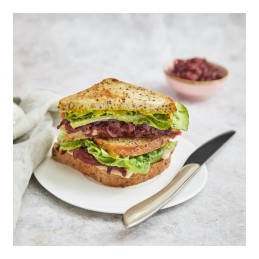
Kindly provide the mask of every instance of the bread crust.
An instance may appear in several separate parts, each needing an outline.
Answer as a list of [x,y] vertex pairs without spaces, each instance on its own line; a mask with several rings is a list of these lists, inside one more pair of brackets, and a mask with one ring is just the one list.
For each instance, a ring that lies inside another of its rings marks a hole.
[[72,155],[68,153],[62,154],[56,148],[55,144],[52,150],[52,158],[57,161],[65,164],[77,170],[99,182],[105,185],[113,187],[126,187],[138,184],[146,181],[160,174],[169,166],[170,162],[170,157],[167,159],[159,161],[151,165],[149,172],[145,174],[134,174],[129,178],[124,178],[120,176],[112,174],[108,174],[107,172],[100,169],[93,165],[87,164],[78,159],[75,159]]
[[67,112],[67,111],[85,113],[85,112],[103,110],[114,110],[137,111],[146,114],[171,114],[175,112],[176,108],[173,100],[169,97],[163,94],[141,87],[124,82],[114,78],[107,78],[91,87],[73,95],[64,98],[59,101],[58,109],[61,114]]
[[107,139],[98,137],[94,137],[94,141],[97,143],[100,148],[102,148],[112,155],[116,154],[123,157],[134,156],[136,156],[148,153],[152,151],[160,148],[167,144],[169,142],[169,138],[164,137],[150,138],[138,138],[134,139],[130,138],[119,138]]

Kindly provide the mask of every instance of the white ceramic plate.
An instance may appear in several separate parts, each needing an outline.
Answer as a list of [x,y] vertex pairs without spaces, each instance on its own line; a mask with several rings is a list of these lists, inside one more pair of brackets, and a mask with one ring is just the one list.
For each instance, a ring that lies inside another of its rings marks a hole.
[[[193,144],[181,137],[177,137],[178,143],[177,147],[174,152],[171,159],[171,163],[168,169],[158,176],[143,183],[125,188],[119,188],[106,186],[94,181],[76,170],[55,161],[51,157],[51,152],[49,152],[48,156],[34,172],[36,178],[43,187],[60,199],[66,202],[84,209],[101,212],[122,214],[130,207],[156,193],[168,184],[178,172],[189,155],[195,150],[195,146]],[[188,200],[193,197],[201,191],[205,184],[207,179],[207,169],[204,164],[199,171],[173,198],[170,202],[166,204],[163,208],[167,208],[181,203]]]

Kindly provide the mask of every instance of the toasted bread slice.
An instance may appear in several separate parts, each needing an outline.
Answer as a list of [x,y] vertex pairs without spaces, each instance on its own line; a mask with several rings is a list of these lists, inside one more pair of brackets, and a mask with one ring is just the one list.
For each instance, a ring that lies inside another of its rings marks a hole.
[[61,113],[70,112],[75,112],[86,113],[90,111],[96,111],[100,110],[115,111],[121,110],[128,111],[137,111],[146,114],[171,114],[175,112],[176,108],[173,100],[169,97],[160,93],[152,91],[148,89],[130,84],[113,78],[108,78],[91,87],[76,94],[64,98],[59,101],[58,109],[63,117],[65,116]]
[[116,155],[123,157],[136,156],[144,154],[160,148],[167,144],[169,142],[169,138],[165,137],[151,138],[138,138],[134,139],[128,138],[111,138],[107,139],[98,137],[94,137],[94,140],[98,145],[100,147],[107,151],[111,156]]
[[[97,136],[92,139],[98,144],[98,146],[102,148],[112,155],[118,155],[123,157],[132,156],[136,156],[141,155],[147,153],[164,146],[168,143],[170,138],[168,137],[145,138],[102,138]],[[73,141],[82,139],[86,138],[82,132],[75,132],[77,133],[65,134],[65,141]]]
[[87,164],[78,159],[75,159],[70,153],[61,154],[54,146],[52,150],[52,157],[57,161],[65,164],[79,171],[92,178],[98,182],[102,183],[102,184],[114,187],[125,187],[135,185],[148,180],[160,174],[169,166],[170,162],[170,157],[167,159],[159,161],[151,165],[149,172],[145,174],[134,174],[129,178],[124,178],[118,175],[113,174],[109,174],[105,171],[98,168],[98,166]]

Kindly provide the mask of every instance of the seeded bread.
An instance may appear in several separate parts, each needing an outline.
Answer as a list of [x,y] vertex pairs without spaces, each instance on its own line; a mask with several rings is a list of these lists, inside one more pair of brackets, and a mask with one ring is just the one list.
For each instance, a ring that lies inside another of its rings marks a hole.
[[78,159],[76,159],[70,154],[66,152],[65,154],[61,154],[61,152],[57,151],[55,144],[52,150],[52,155],[53,159],[57,161],[65,164],[75,169],[92,178],[98,182],[102,183],[102,184],[114,187],[126,187],[138,184],[146,181],[160,174],[169,166],[170,162],[170,157],[167,159],[159,161],[151,165],[149,172],[145,174],[134,174],[129,178],[124,178],[120,176],[112,174],[109,174],[105,171],[101,170],[96,166],[85,163]]
[[144,114],[171,114],[175,112],[176,108],[173,100],[169,97],[160,93],[152,91],[148,89],[130,84],[113,78],[108,78],[91,87],[76,94],[64,98],[59,101],[58,110],[63,118],[66,111],[85,113],[90,111],[107,110],[115,110],[138,111]]
[[112,155],[116,154],[123,157],[134,156],[145,154],[152,151],[160,148],[167,144],[169,142],[169,138],[164,137],[150,138],[138,138],[134,139],[128,138],[113,138],[107,139],[98,137],[94,137],[94,141],[97,143],[100,148],[102,148]]
[[[170,137],[163,137],[145,138],[108,138],[94,137],[93,139],[99,147],[105,150],[112,155],[114,153],[118,155],[123,157],[132,156],[136,156],[144,154],[160,148],[169,143]],[[77,133],[65,134],[65,141],[72,141],[79,140],[87,138],[81,134],[82,132],[75,132]]]

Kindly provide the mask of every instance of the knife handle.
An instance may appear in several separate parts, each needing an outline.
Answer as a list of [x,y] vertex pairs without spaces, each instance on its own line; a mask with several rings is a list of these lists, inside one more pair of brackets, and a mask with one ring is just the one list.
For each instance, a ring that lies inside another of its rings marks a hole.
[[168,202],[183,185],[197,172],[201,165],[194,163],[185,166],[181,169],[169,184],[157,193],[143,201],[135,205],[126,211],[123,216],[123,222],[125,226],[129,228],[134,226],[142,222],[147,219],[155,213]]

